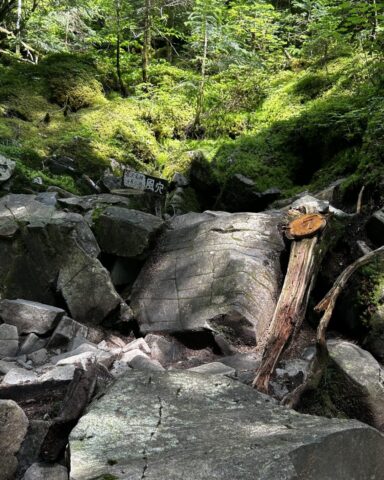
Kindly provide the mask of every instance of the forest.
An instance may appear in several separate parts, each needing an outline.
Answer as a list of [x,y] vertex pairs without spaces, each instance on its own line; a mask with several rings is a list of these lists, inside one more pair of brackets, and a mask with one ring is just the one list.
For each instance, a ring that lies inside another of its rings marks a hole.
[[384,0],[0,0],[0,480],[384,480]]
[[2,0],[0,12],[0,114],[0,152],[16,160],[19,184],[40,176],[49,185],[59,183],[74,192],[82,190],[74,175],[53,176],[46,164],[52,155],[74,158],[80,171],[96,181],[105,168],[120,171],[126,166],[170,179],[176,171],[187,172],[197,150],[220,190],[232,175],[239,173],[252,179],[260,191],[278,187],[286,197],[302,190],[317,188],[339,178],[346,179],[343,188],[356,192],[362,184],[377,184],[382,176],[383,114],[383,5],[376,1],[244,1],[197,0],[91,1]]

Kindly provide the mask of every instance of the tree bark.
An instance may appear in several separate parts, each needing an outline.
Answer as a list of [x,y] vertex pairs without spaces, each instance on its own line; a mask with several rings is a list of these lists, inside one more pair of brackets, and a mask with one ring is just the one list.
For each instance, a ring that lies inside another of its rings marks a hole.
[[151,12],[152,5],[151,4],[151,0],[145,0],[144,21],[144,33],[142,53],[142,77],[143,83],[148,83],[148,69],[150,56],[151,40],[151,30],[152,24],[151,26],[152,21]]

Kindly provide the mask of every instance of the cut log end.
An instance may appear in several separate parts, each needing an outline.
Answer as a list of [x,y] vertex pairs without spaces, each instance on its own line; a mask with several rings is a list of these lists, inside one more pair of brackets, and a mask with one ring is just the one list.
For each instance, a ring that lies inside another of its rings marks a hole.
[[326,220],[324,216],[320,214],[314,213],[302,215],[289,223],[286,233],[288,238],[293,239],[298,239],[311,237],[322,231],[326,225]]

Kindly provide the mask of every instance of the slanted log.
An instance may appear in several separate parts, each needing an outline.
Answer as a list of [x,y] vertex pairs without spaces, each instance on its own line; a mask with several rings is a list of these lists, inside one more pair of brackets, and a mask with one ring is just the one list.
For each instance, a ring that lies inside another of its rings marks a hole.
[[289,225],[286,233],[287,237],[293,240],[290,255],[288,267],[285,279],[276,309],[270,326],[263,342],[264,346],[261,363],[254,381],[253,386],[262,392],[268,393],[270,378],[286,346],[290,340],[294,340],[295,335],[299,330],[304,319],[310,295],[322,260],[330,245],[337,237],[332,228],[332,223],[336,216],[329,214],[328,218],[320,213],[329,213],[327,207],[325,212],[323,202],[317,202],[312,197],[308,197],[310,203],[301,205],[294,210],[289,211],[292,217],[296,217]]
[[267,393],[270,378],[281,355],[287,342],[290,338],[294,331],[299,329],[305,315],[308,299],[317,262],[315,260],[316,255],[315,252],[318,241],[318,237],[301,240],[292,244],[288,268],[281,294],[268,332],[268,337],[262,358],[262,362],[253,385],[260,391]]

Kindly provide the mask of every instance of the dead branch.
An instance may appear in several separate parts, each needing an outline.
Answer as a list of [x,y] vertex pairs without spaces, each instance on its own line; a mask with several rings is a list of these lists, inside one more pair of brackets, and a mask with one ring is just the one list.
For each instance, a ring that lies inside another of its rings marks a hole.
[[360,267],[369,263],[375,258],[384,254],[384,246],[372,251],[361,257],[345,269],[336,280],[333,286],[323,299],[315,308],[317,313],[324,312],[317,329],[316,344],[316,353],[309,367],[309,372],[306,381],[283,399],[281,403],[294,409],[297,406],[302,396],[306,391],[316,389],[320,383],[329,359],[329,355],[326,340],[326,331],[330,321],[337,300],[353,273]]
[[363,186],[360,191],[358,197],[356,209],[356,214],[360,214],[361,213],[362,203],[363,195],[365,188],[365,186]]

